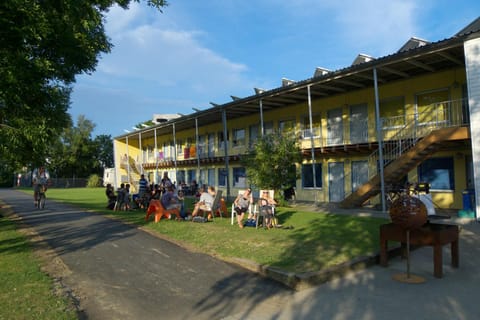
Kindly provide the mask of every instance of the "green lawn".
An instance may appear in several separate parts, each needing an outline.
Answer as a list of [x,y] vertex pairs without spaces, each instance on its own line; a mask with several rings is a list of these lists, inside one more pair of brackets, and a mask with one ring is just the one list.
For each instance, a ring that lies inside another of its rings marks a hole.
[[[292,208],[282,207],[278,208],[277,215],[280,224],[293,227],[293,229],[273,229],[267,230],[248,227],[240,229],[237,224],[231,225],[230,218],[216,218],[214,222],[204,223],[182,222],[163,220],[156,224],[152,219],[147,223],[143,220],[145,213],[141,210],[137,210],[125,212],[115,212],[105,209],[106,199],[103,188],[73,188],[69,189],[49,189],[47,195],[47,206],[50,199],[65,202],[103,214],[110,215],[128,222],[144,226],[177,242],[199,251],[225,258],[245,258],[261,264],[278,267],[287,271],[302,272],[316,271],[342,263],[357,257],[374,253],[379,250],[379,235],[378,226],[386,221],[381,218],[359,217],[302,211],[298,211]],[[192,200],[187,199],[189,210],[193,208]]]
[[55,295],[53,289],[53,280],[48,277],[40,268],[40,262],[33,254],[31,246],[25,236],[18,232],[16,226],[13,221],[0,215],[0,319],[43,319],[47,320],[64,319],[77,319],[76,312],[69,305],[65,298]]
[[[230,225],[230,218],[216,218],[214,222],[203,223],[181,222],[170,220],[162,220],[158,223],[144,221],[144,212],[140,210],[125,212],[115,212],[105,209],[106,200],[103,188],[88,188],[72,189],[49,189],[47,195],[47,202],[53,200],[65,202],[147,228],[191,249],[210,254],[226,259],[239,258],[248,259],[264,265],[279,267],[287,271],[299,272],[318,271],[349,260],[353,258],[377,252],[379,248],[378,226],[386,221],[380,218],[356,217],[295,210],[291,208],[278,208],[277,215],[280,223],[285,226],[292,226],[292,229],[273,229],[267,230],[248,227],[241,229],[235,224]],[[0,319],[77,319],[76,313],[65,299],[55,294],[53,281],[40,269],[41,261],[33,255],[33,250],[27,238],[18,231],[14,222],[0,215]],[[187,199],[189,210],[193,208],[193,199]],[[32,195],[32,190],[23,190]]]

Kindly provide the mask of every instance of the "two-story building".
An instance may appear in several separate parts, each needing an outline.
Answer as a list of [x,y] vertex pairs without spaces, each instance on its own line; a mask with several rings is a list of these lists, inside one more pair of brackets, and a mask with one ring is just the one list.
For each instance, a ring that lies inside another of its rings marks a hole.
[[475,198],[478,205],[480,186],[480,60],[480,17],[450,38],[433,43],[413,37],[396,52],[380,58],[359,54],[350,66],[333,71],[318,67],[311,78],[301,81],[282,80],[282,86],[269,90],[255,89],[255,94],[245,98],[232,97],[232,101],[166,121],[114,138],[116,181],[130,183],[135,187],[141,173],[145,173],[150,182],[157,183],[166,170],[175,183],[195,181],[201,184],[213,185],[229,196],[249,185],[246,169],[241,166],[239,159],[261,135],[294,129],[301,145],[303,160],[298,169],[301,174],[295,186],[297,200],[340,203],[347,207],[379,203],[390,185],[413,181],[429,182],[433,202],[440,208],[462,209],[463,192],[468,189],[477,191]]

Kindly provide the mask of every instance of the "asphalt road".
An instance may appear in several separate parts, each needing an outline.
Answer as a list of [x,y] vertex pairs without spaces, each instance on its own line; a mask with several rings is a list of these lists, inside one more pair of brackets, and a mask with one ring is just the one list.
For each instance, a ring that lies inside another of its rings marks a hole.
[[252,313],[256,307],[271,296],[284,297],[291,295],[292,291],[271,280],[263,278],[253,273],[203,254],[192,252],[141,230],[95,213],[91,213],[66,205],[47,200],[46,208],[42,210],[34,209],[32,197],[23,193],[9,189],[0,189],[0,199],[7,203],[24,222],[35,230],[62,260],[69,270],[62,275],[62,283],[73,291],[74,295],[80,298],[80,308],[84,317],[88,319],[220,319],[232,317],[239,319],[263,317],[276,310],[268,308]]
[[141,230],[101,216],[49,201],[45,210],[34,210],[31,197],[15,190],[0,189],[0,199],[9,204],[24,221],[35,229],[55,251],[68,268],[61,280],[80,298],[80,307],[87,319],[215,319],[238,320],[242,319],[267,320],[313,319],[340,320],[399,320],[410,319],[461,320],[480,319],[480,307],[478,300],[480,289],[480,223],[452,220],[448,223],[461,223],[460,244],[460,265],[458,269],[451,267],[450,246],[443,246],[443,279],[433,277],[433,251],[431,247],[424,247],[411,252],[411,274],[424,278],[425,282],[420,284],[409,284],[392,280],[393,276],[406,272],[406,262],[399,257],[390,259],[387,269],[376,265],[330,281],[317,287],[294,292],[275,282],[260,277],[253,273],[205,255],[191,252],[147,233]]

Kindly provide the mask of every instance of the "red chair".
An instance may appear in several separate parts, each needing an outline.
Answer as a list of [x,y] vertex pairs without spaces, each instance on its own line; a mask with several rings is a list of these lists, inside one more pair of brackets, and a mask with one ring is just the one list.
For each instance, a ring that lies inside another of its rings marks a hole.
[[169,220],[172,214],[176,215],[177,220],[181,220],[180,212],[179,209],[175,208],[169,209],[165,209],[160,200],[151,200],[147,209],[147,212],[145,217],[145,221],[149,221],[148,220],[151,214],[154,214],[155,220],[154,218],[155,223],[158,223],[162,218],[163,217]]

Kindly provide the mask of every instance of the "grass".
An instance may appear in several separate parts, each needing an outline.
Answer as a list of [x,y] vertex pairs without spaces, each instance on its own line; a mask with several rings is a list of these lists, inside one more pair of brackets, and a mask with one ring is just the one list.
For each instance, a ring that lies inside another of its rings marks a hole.
[[40,262],[34,255],[31,247],[26,237],[17,230],[14,222],[0,215],[0,319],[43,319],[47,320],[64,319],[77,319],[76,313],[69,305],[65,298],[54,294],[53,286],[53,280],[48,277],[40,268]]
[[[166,220],[162,220],[157,224],[152,221],[144,222],[145,211],[137,210],[125,212],[114,212],[105,208],[106,204],[106,198],[103,188],[72,188],[70,189],[49,189],[47,195],[47,207],[49,199],[68,203],[100,213],[113,216],[128,222],[146,227],[177,242],[199,251],[218,256],[225,259],[240,258],[252,260],[260,264],[272,266],[293,272],[305,272],[316,271],[349,261],[354,258],[371,254],[379,250],[379,225],[386,223],[383,218],[360,217],[303,211],[298,211],[292,208],[284,207],[278,208],[277,215],[280,224],[293,227],[293,229],[275,229],[267,230],[248,227],[241,229],[235,224],[230,225],[230,218],[216,218],[214,222],[204,223],[181,222]],[[187,207],[190,211],[193,207],[193,199],[187,199]]]
[[[280,224],[293,227],[293,229],[275,229],[267,230],[248,227],[241,229],[235,224],[230,225],[230,218],[216,218],[214,222],[205,223],[179,222],[171,220],[162,220],[157,224],[152,221],[144,222],[145,212],[141,210],[114,212],[105,208],[106,200],[103,188],[73,188],[69,189],[50,189],[47,193],[47,207],[50,200],[68,203],[91,211],[110,216],[147,228],[171,240],[195,250],[226,259],[240,258],[252,260],[260,264],[281,268],[286,271],[299,272],[319,271],[350,260],[357,257],[366,255],[379,251],[379,236],[378,227],[386,221],[380,218],[357,217],[296,210],[292,208],[283,207],[277,208],[277,216]],[[69,305],[65,298],[55,294],[53,281],[41,269],[42,262],[34,256],[32,248],[27,238],[18,231],[14,222],[0,215],[0,319],[77,319],[76,313]],[[193,206],[193,199],[186,199],[187,208],[191,210]],[[33,194],[32,190],[24,189],[26,193]]]

